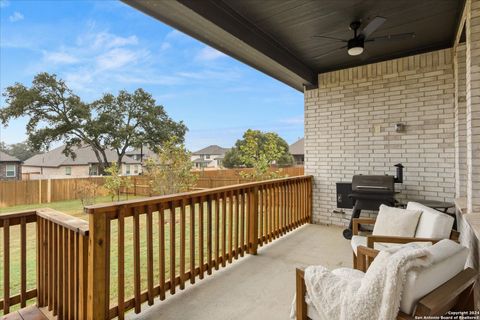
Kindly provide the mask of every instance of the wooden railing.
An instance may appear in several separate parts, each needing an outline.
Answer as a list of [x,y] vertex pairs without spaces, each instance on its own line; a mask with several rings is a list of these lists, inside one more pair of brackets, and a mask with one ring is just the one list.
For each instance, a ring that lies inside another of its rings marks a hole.
[[[123,319],[126,311],[133,309],[138,314],[141,310],[141,304],[145,302],[152,306],[155,296],[165,300],[167,293],[175,294],[177,288],[184,289],[187,282],[194,284],[197,277],[200,279],[242,257],[245,253],[256,254],[258,246],[265,244],[309,221],[311,214],[311,176],[298,177],[242,184],[201,191],[117,203],[113,205],[97,205],[88,207],[90,232],[88,287],[88,319]],[[125,264],[130,259],[132,264]]]
[[[38,210],[0,215],[0,229],[3,229],[3,298],[0,302],[0,308],[4,314],[9,313],[11,306],[19,305],[24,308],[29,300],[36,297],[38,307],[44,307],[60,319],[86,319],[86,289],[88,250],[88,222],[50,209],[40,209]],[[11,251],[19,251],[20,281],[20,294],[10,293],[10,287],[17,287],[17,283],[12,278],[10,274],[12,267]],[[35,288],[27,288],[27,257],[27,253],[35,257],[28,257],[28,261],[35,261],[36,277],[28,281]],[[11,231],[15,227],[20,229],[14,232],[19,235],[20,243],[15,245],[11,242],[18,241],[18,237],[11,237]]]
[[14,307],[25,307],[30,299],[36,298],[38,307],[43,307],[59,319],[123,319],[126,312],[132,308],[138,314],[144,301],[152,305],[156,296],[161,300],[190,284],[248,254],[256,254],[259,247],[310,221],[311,214],[312,180],[309,176],[296,177],[242,184],[207,190],[87,207],[89,222],[49,209],[44,209],[0,215],[0,228],[3,232],[3,249],[3,298],[0,302],[0,309],[5,315]]

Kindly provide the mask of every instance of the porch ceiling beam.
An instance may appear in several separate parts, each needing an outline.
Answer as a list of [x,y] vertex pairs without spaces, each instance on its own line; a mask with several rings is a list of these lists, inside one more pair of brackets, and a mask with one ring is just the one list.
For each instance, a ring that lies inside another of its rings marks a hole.
[[222,1],[216,0],[165,0],[161,1],[149,0],[121,0],[125,3],[207,44],[212,47],[249,65],[281,81],[298,90],[303,92],[304,86],[314,86],[317,82],[317,74],[283,46],[235,11]]
[[456,48],[460,42],[465,24],[466,20],[467,10],[466,11],[468,1],[465,1],[465,3],[462,10],[458,24],[458,25],[455,36],[453,45],[454,49],[455,52]]

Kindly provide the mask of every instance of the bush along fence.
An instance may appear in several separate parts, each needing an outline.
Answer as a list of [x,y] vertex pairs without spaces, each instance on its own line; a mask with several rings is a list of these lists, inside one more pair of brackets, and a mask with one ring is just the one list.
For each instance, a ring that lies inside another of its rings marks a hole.
[[[86,178],[52,179],[17,181],[0,181],[0,208],[20,205],[43,204],[54,202],[81,199],[82,193],[88,188],[93,188],[96,196],[104,196],[108,194],[102,187],[105,182],[105,177],[90,177]],[[252,180],[243,178],[240,173],[249,171],[251,169],[226,169],[222,170],[197,171],[198,179],[194,189],[207,189],[228,186],[243,183],[252,182]],[[143,176],[130,176],[131,182],[131,187],[127,189],[122,188],[120,193],[138,196],[153,196],[147,178]],[[303,167],[288,167],[281,169],[283,174],[290,177],[304,175]]]

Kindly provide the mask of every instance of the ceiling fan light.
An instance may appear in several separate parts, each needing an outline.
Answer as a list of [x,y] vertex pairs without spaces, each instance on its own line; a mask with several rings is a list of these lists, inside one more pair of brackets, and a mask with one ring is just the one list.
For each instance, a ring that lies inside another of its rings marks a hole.
[[348,53],[350,56],[354,56],[362,54],[364,50],[364,42],[363,38],[358,37],[356,38],[350,39],[348,42]]
[[364,48],[359,46],[357,47],[353,47],[348,49],[348,54],[351,56],[355,56],[359,55],[363,53],[364,49]]

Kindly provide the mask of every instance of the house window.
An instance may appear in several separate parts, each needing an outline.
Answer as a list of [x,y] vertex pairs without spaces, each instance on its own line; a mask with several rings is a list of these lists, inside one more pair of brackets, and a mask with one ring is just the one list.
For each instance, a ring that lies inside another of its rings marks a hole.
[[98,175],[98,166],[94,165],[93,164],[90,168],[89,176],[90,175]]
[[138,170],[138,165],[134,165],[134,174],[137,175],[139,171]]
[[68,166],[66,167],[65,168],[65,175],[70,176],[71,174],[71,168],[72,167]]
[[16,168],[15,164],[7,164],[6,167],[6,177],[15,177],[16,175]]
[[126,175],[130,175],[131,174],[131,170],[130,165],[126,165]]
[[205,159],[210,159],[210,155],[206,154],[208,155],[205,155]]

